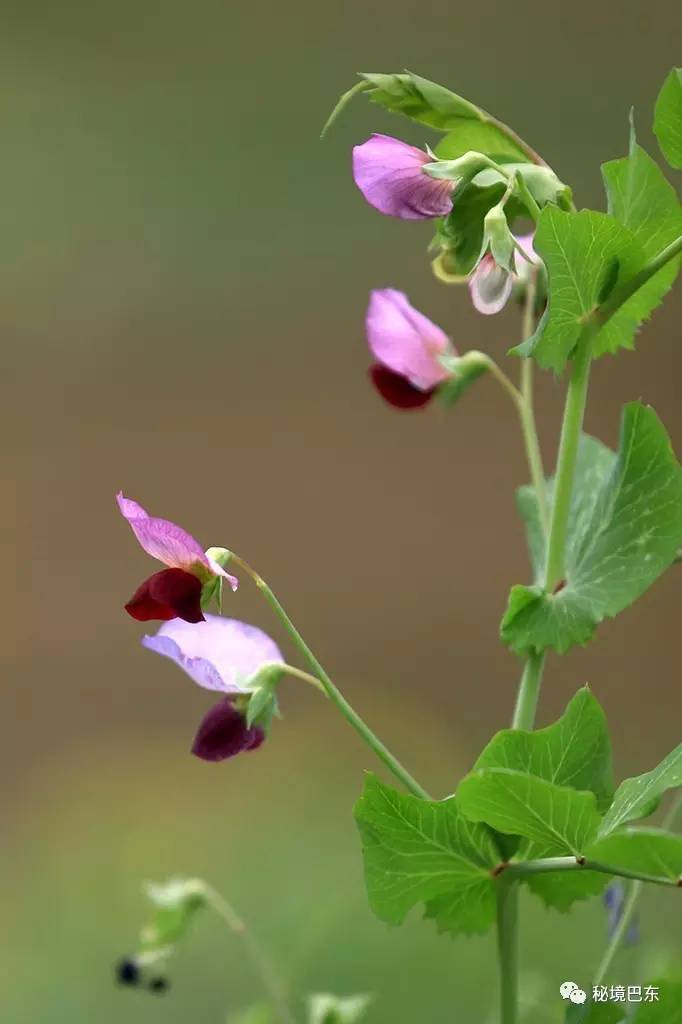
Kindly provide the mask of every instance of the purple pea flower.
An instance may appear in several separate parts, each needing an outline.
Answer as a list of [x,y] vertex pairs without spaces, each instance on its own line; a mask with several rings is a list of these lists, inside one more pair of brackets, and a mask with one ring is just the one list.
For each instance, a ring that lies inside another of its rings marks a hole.
[[397,408],[406,409],[423,407],[429,402],[437,386],[449,376],[439,359],[444,355],[457,355],[447,335],[436,325],[411,305],[403,293],[394,289],[382,289],[371,291],[366,317],[366,330],[368,343],[376,362],[370,369],[370,376],[377,390],[387,402]]
[[502,310],[510,297],[515,281],[525,281],[532,264],[537,264],[539,259],[533,247],[533,234],[515,236],[515,241],[525,255],[515,250],[513,256],[513,271],[497,263],[490,249],[484,253],[469,280],[469,286],[472,302],[477,311],[486,315],[492,315]]
[[432,162],[433,157],[419,149],[392,137],[380,134],[373,134],[364,144],[353,147],[353,174],[355,182],[368,203],[385,215],[407,220],[429,219],[447,215],[453,206],[451,196],[455,185],[453,181],[437,180],[429,176],[423,169],[425,164]]
[[192,746],[192,753],[200,759],[213,762],[221,761],[244,751],[257,749],[265,739],[265,730],[258,725],[248,725],[245,711],[250,696],[245,684],[263,666],[274,663],[284,663],[281,651],[272,639],[260,629],[242,622],[207,614],[203,622],[191,623],[177,619],[163,624],[155,635],[143,637],[142,642],[145,647],[174,661],[200,687],[224,694],[202,719]]
[[138,621],[159,620],[166,621],[178,617],[190,623],[202,622],[204,618],[201,606],[202,591],[205,585],[214,583],[217,577],[225,578],[233,590],[237,590],[238,580],[229,574],[213,559],[206,554],[198,542],[189,533],[168,520],[152,517],[138,504],[119,492],[117,499],[120,511],[129,524],[144,551],[164,564],[167,568],[152,575],[140,585],[125,606],[126,611]]

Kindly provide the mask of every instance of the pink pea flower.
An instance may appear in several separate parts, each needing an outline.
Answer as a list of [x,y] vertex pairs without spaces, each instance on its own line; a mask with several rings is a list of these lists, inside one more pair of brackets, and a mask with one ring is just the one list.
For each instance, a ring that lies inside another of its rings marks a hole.
[[533,233],[514,237],[524,255],[515,249],[513,256],[513,270],[509,270],[497,263],[490,250],[485,252],[469,279],[469,286],[472,302],[477,311],[486,315],[492,315],[501,311],[510,297],[515,282],[526,280],[532,265],[538,263],[539,259],[533,248]]
[[364,144],[353,147],[353,174],[355,182],[367,201],[383,214],[407,220],[429,219],[447,215],[452,207],[451,195],[456,182],[433,179],[423,169],[424,165],[433,161],[433,157],[421,150],[392,137],[380,134],[373,134]]
[[366,330],[369,347],[377,362],[370,369],[370,375],[376,389],[387,402],[397,408],[406,409],[423,407],[430,401],[438,385],[449,377],[438,357],[457,354],[447,335],[436,325],[411,305],[403,293],[394,289],[382,289],[371,291],[366,317]]
[[126,611],[138,621],[159,620],[166,621],[178,617],[190,623],[202,622],[204,617],[201,607],[201,597],[205,585],[214,583],[217,577],[225,578],[233,590],[237,590],[238,580],[229,574],[213,559],[206,554],[198,542],[189,533],[168,520],[152,517],[138,504],[119,492],[117,499],[120,511],[129,524],[144,551],[164,564],[167,568],[153,574],[140,585],[125,606]]
[[249,690],[245,685],[254,674],[265,665],[284,662],[280,649],[270,637],[258,628],[239,621],[208,614],[202,622],[190,623],[177,619],[163,624],[155,635],[143,637],[142,642],[145,647],[172,660],[200,687],[223,694],[221,698],[202,719],[191,749],[193,754],[203,760],[218,762],[245,751],[257,749],[265,739],[265,730],[259,725],[248,725],[245,711],[249,698]]

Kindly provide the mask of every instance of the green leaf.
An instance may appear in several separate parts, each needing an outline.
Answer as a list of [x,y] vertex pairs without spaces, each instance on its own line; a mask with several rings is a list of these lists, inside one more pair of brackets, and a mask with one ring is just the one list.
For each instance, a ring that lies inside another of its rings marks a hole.
[[682,169],[682,69],[673,68],[666,79],[657,99],[655,107],[654,128],[660,147],[669,164],[678,169]]
[[184,937],[197,911],[206,905],[203,883],[198,880],[178,878],[162,884],[148,883],[145,888],[146,894],[155,908],[151,921],[141,931],[141,951],[147,953],[162,951],[174,945]]
[[[484,823],[505,834],[518,835],[555,851],[556,855],[565,854],[580,856],[596,835],[600,822],[595,795],[555,784],[533,775],[507,768],[488,768],[473,772],[462,780],[457,790],[457,799],[463,814],[473,822]],[[528,859],[523,852],[519,850],[518,859]]]
[[655,979],[648,987],[658,991],[659,998],[654,1001],[644,1001],[638,1006],[630,1024],[682,1024],[682,981],[672,981],[664,979]]
[[529,340],[512,350],[525,357],[533,356],[542,367],[561,373],[582,332],[586,317],[605,299],[608,290],[634,276],[646,262],[644,251],[631,231],[609,215],[586,210],[576,213],[564,212],[549,204],[541,212],[533,245],[546,265],[549,281],[549,296],[548,305],[536,332]]
[[[484,821],[499,831],[525,837],[512,860],[525,861],[570,854],[580,856],[584,847],[592,840],[600,822],[595,795],[551,783],[538,777],[509,769],[494,768],[472,773],[462,781],[456,793],[463,812],[474,821]],[[601,891],[608,883],[608,877],[588,870],[574,873],[554,873],[531,875],[524,879],[525,884],[549,906],[566,912],[576,900],[585,899]],[[546,764],[545,756],[561,756],[563,747],[557,730],[544,753],[541,763]],[[570,735],[566,729],[563,740]],[[574,723],[580,721],[575,714]]]
[[[609,214],[634,233],[647,259],[653,258],[682,232],[682,210],[676,193],[657,165],[633,139],[629,157],[603,164],[602,172],[607,193]],[[633,347],[635,330],[660,303],[674,281],[679,269],[679,260],[672,260],[634,294],[611,319],[599,333],[594,348],[595,355],[616,351],[620,347]]]
[[464,818],[454,797],[439,802],[422,800],[410,795],[401,794],[382,784],[374,775],[368,775],[362,796],[355,807],[355,815],[362,841],[366,884],[371,908],[380,919],[392,924],[400,924],[412,907],[419,903],[427,903],[427,914],[435,919],[439,928],[456,933],[486,932],[495,919],[495,896],[492,870],[502,860],[491,832],[483,826],[473,824]]
[[309,1011],[308,1024],[355,1024],[363,1018],[371,1001],[371,995],[358,995],[342,998],[328,994],[316,994],[309,997]]
[[668,790],[682,785],[682,744],[680,744],[653,770],[640,776],[624,780],[617,790],[612,804],[605,816],[600,831],[601,836],[606,836],[627,822],[647,817],[656,809],[663,793]]
[[368,96],[373,102],[392,112],[402,114],[412,120],[448,134],[436,151],[439,159],[453,159],[471,150],[507,160],[526,160],[527,156],[522,147],[518,145],[481,110],[473,104],[445,88],[415,74],[407,72],[402,74],[365,73],[360,76],[371,85]]
[[[518,653],[553,647],[561,654],[575,644],[587,644],[598,624],[606,617],[614,617],[648,589],[675,558],[682,539],[682,471],[671,448],[669,437],[653,410],[636,402],[625,406],[618,453],[609,471],[607,450],[590,439],[582,442],[567,545],[565,585],[554,594],[545,594],[539,581],[532,587],[517,586],[512,589],[501,629],[504,641]],[[523,491],[520,505],[528,527],[531,551],[537,568],[542,570],[536,518],[528,491]]]
[[560,719],[548,727],[534,731],[507,729],[496,734],[477,760],[473,771],[491,768],[507,768],[533,775],[559,786],[568,786],[577,790],[594,792],[599,810],[605,810],[610,805],[613,795],[613,783],[611,745],[605,715],[599,703],[586,686],[574,696]]
[[660,829],[648,827],[631,827],[611,833],[604,838],[598,839],[585,852],[586,858],[612,867],[624,869],[641,874],[650,875],[677,881],[682,875],[682,837]]
[[242,683],[244,689],[250,693],[246,709],[247,727],[257,726],[261,728],[267,733],[271,726],[273,717],[278,713],[277,688],[285,673],[283,666],[279,663],[265,663],[252,675]]

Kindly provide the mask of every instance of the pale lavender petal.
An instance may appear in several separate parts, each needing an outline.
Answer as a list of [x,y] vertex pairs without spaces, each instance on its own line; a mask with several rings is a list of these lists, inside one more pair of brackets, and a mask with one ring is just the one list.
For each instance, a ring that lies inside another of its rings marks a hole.
[[281,651],[272,639],[260,629],[240,621],[207,614],[205,622],[189,623],[176,619],[164,623],[155,635],[142,637],[143,646],[172,659],[201,687],[227,692],[242,692],[244,682],[265,663],[283,662]]
[[513,284],[512,274],[497,264],[488,252],[481,260],[476,269],[469,279],[469,286],[473,305],[481,313],[489,315],[499,312],[505,305],[511,293]]
[[226,579],[233,592],[237,590],[239,585],[239,581],[238,578],[230,574],[214,559],[207,555],[207,559],[209,567],[216,576],[220,576]]
[[165,519],[150,517],[138,504],[119,493],[117,497],[119,508],[131,527],[141,547],[152,557],[157,559],[170,568],[179,568],[188,571],[195,571],[197,567],[202,567],[210,574],[211,570],[207,556],[198,541],[180,527]]
[[404,377],[415,387],[421,390],[429,390],[448,377],[447,373],[440,363],[439,356],[449,353],[455,354],[447,335],[435,324],[417,310],[413,308],[404,294],[394,289],[382,289],[371,292],[366,318],[366,328],[369,347],[376,359],[387,368]]
[[403,219],[414,220],[443,216],[449,213],[452,207],[451,196],[454,182],[432,179],[423,169],[424,164],[432,162],[432,158],[426,153],[397,139],[379,134],[373,134],[367,142],[353,148],[353,174],[355,182],[367,201],[382,213]]

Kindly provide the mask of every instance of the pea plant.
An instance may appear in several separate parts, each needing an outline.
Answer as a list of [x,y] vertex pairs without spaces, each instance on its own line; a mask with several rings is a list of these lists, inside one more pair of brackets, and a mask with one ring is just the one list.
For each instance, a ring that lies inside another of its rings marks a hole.
[[[507,1024],[521,1022],[518,936],[519,894],[523,886],[548,907],[566,913],[580,900],[602,896],[609,911],[610,936],[587,990],[566,980],[542,1019],[587,1024],[681,1020],[682,984],[673,978],[651,978],[629,990],[610,984],[621,945],[635,937],[637,904],[644,885],[682,888],[682,839],[673,829],[677,803],[669,798],[658,824],[641,824],[658,810],[668,791],[682,786],[682,744],[638,777],[614,783],[610,737],[604,712],[589,687],[578,691],[556,723],[533,729],[547,658],[591,641],[601,621],[627,610],[680,556],[682,545],[682,472],[665,429],[652,407],[633,400],[623,407],[617,451],[582,431],[592,362],[634,347],[635,335],[674,284],[682,251],[682,206],[660,167],[637,142],[632,115],[628,155],[602,165],[607,212],[576,208],[571,187],[513,130],[474,104],[430,81],[408,74],[365,74],[338,103],[329,122],[358,94],[439,134],[424,150],[377,133],[353,149],[353,178],[368,205],[386,216],[433,223],[430,257],[436,278],[448,285],[466,284],[475,309],[492,316],[512,300],[520,310],[519,342],[510,350],[509,371],[483,351],[458,352],[446,333],[393,288],[372,291],[366,317],[371,381],[383,400],[399,410],[422,410],[436,400],[451,408],[486,375],[501,386],[511,402],[527,457],[529,481],[518,489],[517,504],[529,544],[529,579],[511,587],[500,626],[501,640],[523,663],[510,725],[494,735],[450,796],[433,798],[348,703],[264,579],[239,554],[225,548],[205,548],[188,533],[119,494],[119,509],[145,552],[166,566],[139,586],[125,608],[137,620],[163,620],[157,634],[143,638],[145,647],[176,662],[193,681],[218,697],[199,725],[191,752],[212,763],[259,748],[277,724],[281,683],[292,678],[327,697],[392,776],[394,786],[369,773],[355,809],[370,907],[381,920],[398,926],[417,905],[437,931],[453,937],[496,931],[500,998],[492,1020]],[[353,1024],[369,1010],[368,997],[315,995],[299,1013],[226,900],[203,881],[178,879],[148,890],[156,910],[135,954],[118,965],[119,980],[161,991],[167,986],[166,961],[199,908],[213,908],[246,943],[265,986],[264,1004],[233,1020]],[[538,367],[567,381],[558,451],[547,476],[533,410],[533,375]],[[256,584],[301,664],[288,664],[276,643],[262,629],[222,616],[223,599],[238,587],[237,575]],[[656,101],[653,132],[670,167],[682,170],[682,70],[672,69]],[[443,791],[451,794],[454,779],[444,778]]]

